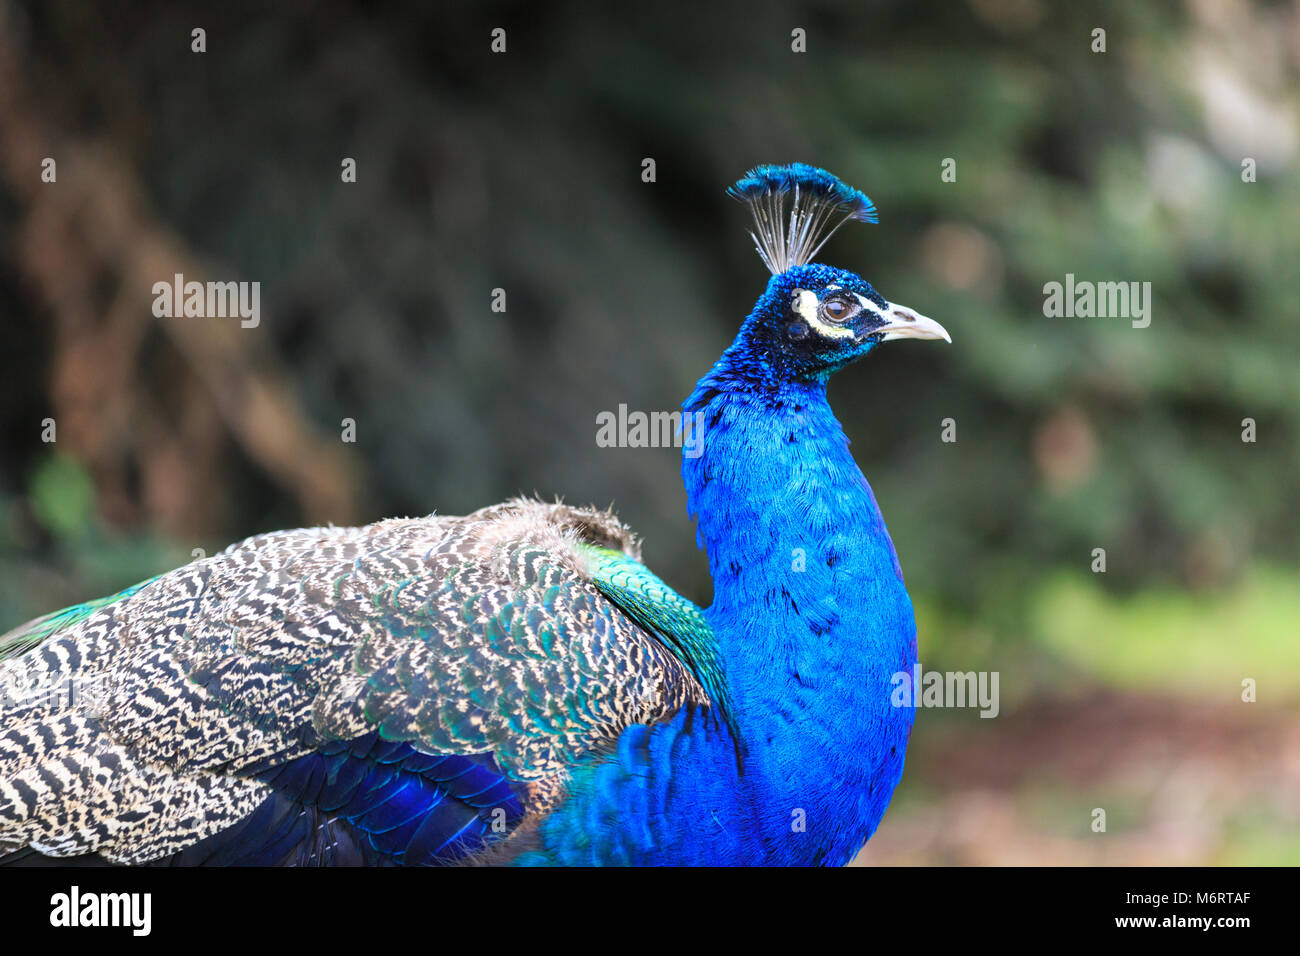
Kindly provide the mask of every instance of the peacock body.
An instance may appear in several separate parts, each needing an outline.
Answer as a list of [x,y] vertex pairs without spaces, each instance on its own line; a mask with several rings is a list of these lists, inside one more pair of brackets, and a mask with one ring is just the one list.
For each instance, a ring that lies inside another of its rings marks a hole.
[[831,229],[850,219],[875,221],[870,200],[820,169],[797,164],[755,169],[731,189],[754,213],[756,246],[774,275],[737,337],[683,405],[704,422],[703,454],[683,457],[682,477],[714,584],[714,602],[700,610],[642,565],[635,536],[610,513],[520,499],[464,516],[391,520],[360,528],[316,528],[261,535],[115,595],[39,619],[0,637],[0,863],[418,865],[474,860],[528,864],[843,864],[871,836],[901,776],[913,711],[891,702],[892,675],[911,671],[917,655],[912,607],[879,508],[826,398],[830,375],[890,338],[948,338],[939,324],[886,301],[856,274],[809,262]]

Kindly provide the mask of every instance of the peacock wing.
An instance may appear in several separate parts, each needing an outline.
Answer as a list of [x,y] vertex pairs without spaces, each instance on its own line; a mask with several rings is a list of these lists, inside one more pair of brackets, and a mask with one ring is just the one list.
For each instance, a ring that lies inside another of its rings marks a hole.
[[0,852],[29,849],[56,856],[94,855],[115,862],[434,862],[473,851],[555,801],[570,766],[610,749],[625,726],[660,721],[690,703],[710,703],[695,662],[604,594],[591,567],[590,545],[634,559],[636,546],[625,529],[608,514],[520,500],[460,518],[400,519],[354,529],[312,529],[259,536],[139,586],[54,628],[0,667],[5,722],[0,731]]

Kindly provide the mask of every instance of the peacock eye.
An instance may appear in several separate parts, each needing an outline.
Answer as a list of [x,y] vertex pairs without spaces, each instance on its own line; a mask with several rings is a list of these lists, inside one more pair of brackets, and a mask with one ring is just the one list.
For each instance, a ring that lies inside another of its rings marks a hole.
[[842,299],[832,298],[823,303],[822,312],[825,318],[832,322],[841,323],[847,320],[853,311],[850,305]]

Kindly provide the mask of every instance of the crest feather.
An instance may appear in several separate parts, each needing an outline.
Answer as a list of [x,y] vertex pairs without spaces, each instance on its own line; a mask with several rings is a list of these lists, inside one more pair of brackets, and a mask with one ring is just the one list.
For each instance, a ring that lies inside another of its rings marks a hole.
[[[758,253],[769,270],[775,275],[810,262],[827,240],[846,222],[852,220],[874,223],[878,221],[874,205],[864,193],[847,185],[826,170],[802,163],[763,165],[750,170],[727,190],[728,195],[748,205],[754,220],[755,230],[751,233]],[[787,216],[787,196],[792,199]]]

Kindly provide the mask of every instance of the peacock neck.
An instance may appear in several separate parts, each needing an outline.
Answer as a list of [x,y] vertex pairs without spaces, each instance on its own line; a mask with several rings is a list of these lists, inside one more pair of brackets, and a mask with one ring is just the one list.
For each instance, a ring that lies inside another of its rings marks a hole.
[[[910,670],[916,657],[914,618],[896,556],[871,489],[848,451],[848,442],[827,401],[825,380],[766,384],[724,356],[684,405],[688,411],[703,412],[703,452],[682,464],[690,511],[698,517],[698,540],[707,552],[715,599],[706,612],[717,638],[747,749],[745,787],[749,808],[775,836],[788,834],[802,812],[824,863],[845,863],[873,831],[900,774],[913,711],[891,706],[892,675]],[[777,859],[785,846],[793,853],[799,841],[774,842]]]

